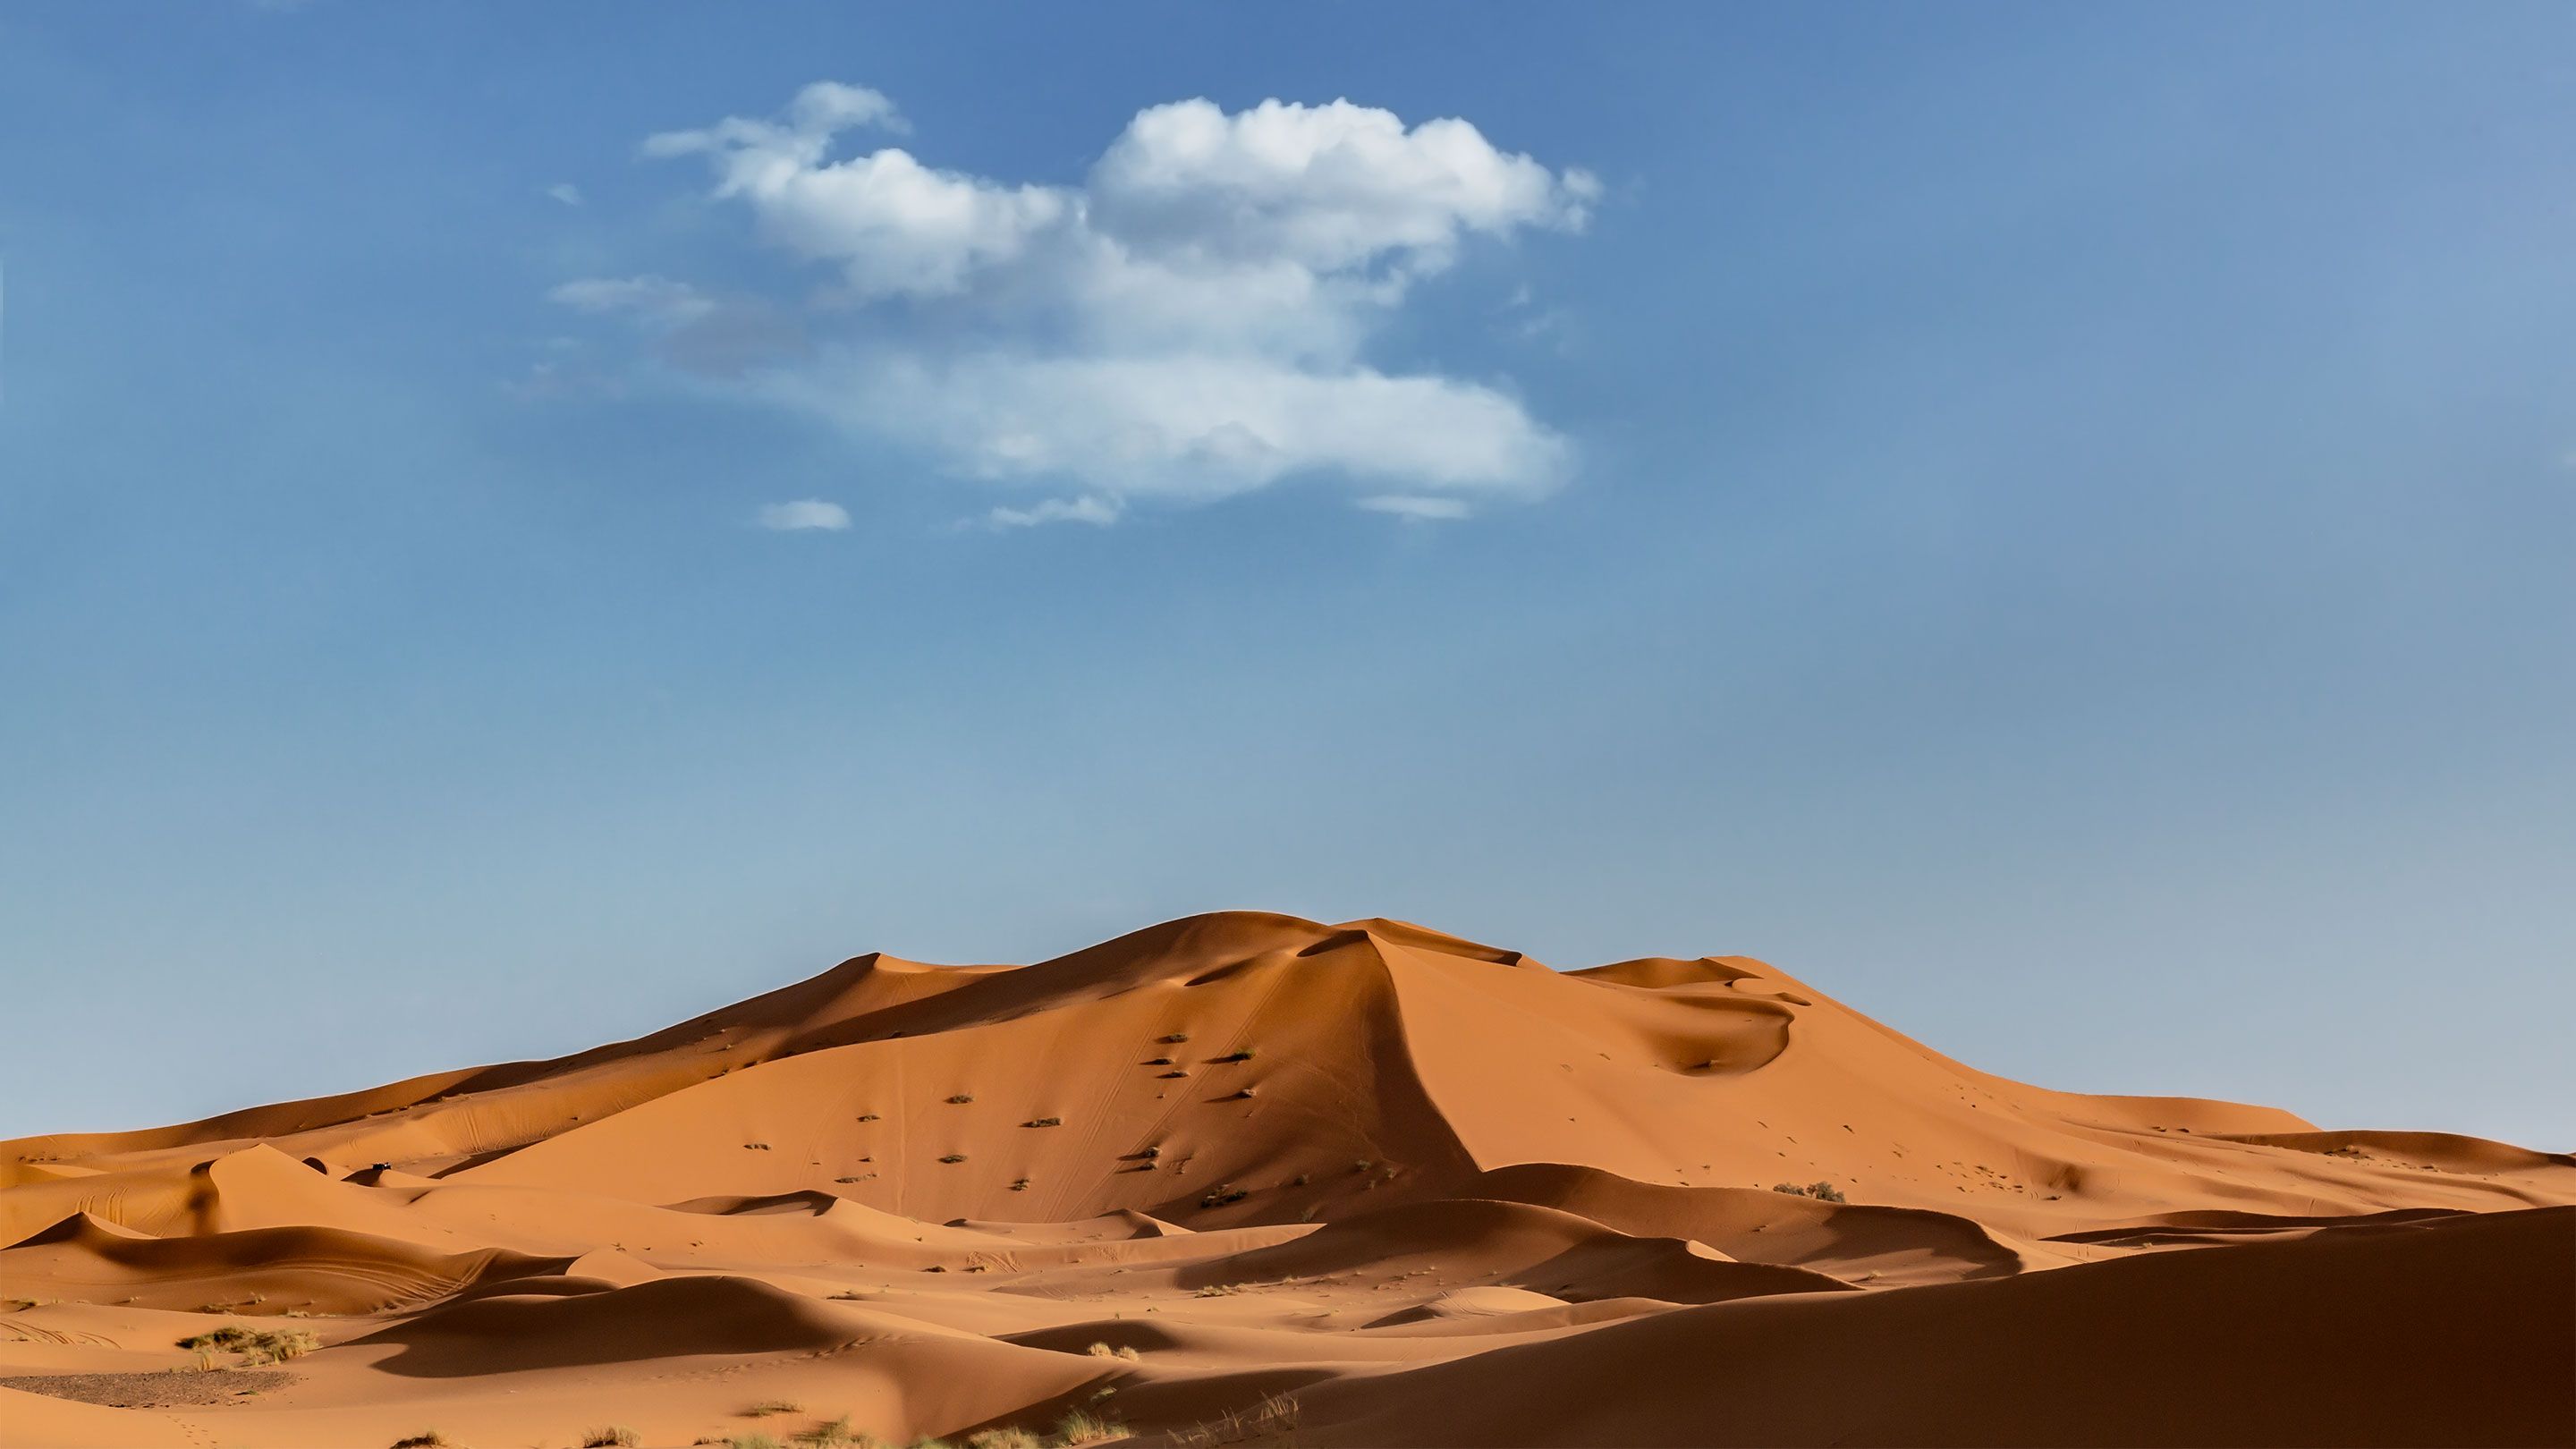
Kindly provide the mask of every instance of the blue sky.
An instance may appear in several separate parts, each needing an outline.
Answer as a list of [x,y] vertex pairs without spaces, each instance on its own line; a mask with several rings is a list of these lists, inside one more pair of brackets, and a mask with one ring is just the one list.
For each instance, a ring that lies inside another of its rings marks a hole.
[[0,1133],[133,1126],[642,1032],[876,947],[941,960],[1027,960],[1201,908],[1404,916],[1573,966],[1647,953],[1756,953],[1972,1064],[2061,1088],[2260,1099],[2331,1125],[2442,1128],[2576,1147],[2576,750],[2576,189],[2576,19],[2561,7],[1245,7],[403,6],[313,2],[0,8],[0,247],[7,283],[0,445],[0,971],[14,1028]]

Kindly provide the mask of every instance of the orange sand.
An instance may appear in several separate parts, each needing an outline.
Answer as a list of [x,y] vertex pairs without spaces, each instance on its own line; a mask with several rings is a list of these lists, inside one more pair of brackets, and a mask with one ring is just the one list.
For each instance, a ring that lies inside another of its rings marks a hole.
[[[1236,913],[1180,920],[1032,967],[932,967],[875,955],[652,1036],[559,1060],[458,1072],[154,1130],[0,1142],[0,1445],[381,1446],[433,1429],[455,1446],[569,1446],[614,1423],[653,1445],[810,1433],[831,1419],[890,1442],[1053,1424],[1077,1407],[1150,1444],[2576,1444],[2576,1159],[2443,1135],[2321,1131],[2282,1111],[2195,1099],[2071,1096],[1978,1074],[1747,958],[1649,959],[1569,973],[1411,925]],[[226,1324],[312,1333],[320,1346],[273,1369],[218,1351],[212,1376],[177,1341]],[[1843,1202],[1771,1189],[1827,1183]]]

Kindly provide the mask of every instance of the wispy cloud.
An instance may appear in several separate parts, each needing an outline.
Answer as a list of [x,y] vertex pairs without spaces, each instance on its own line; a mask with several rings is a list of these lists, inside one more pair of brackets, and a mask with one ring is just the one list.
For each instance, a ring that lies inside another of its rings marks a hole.
[[764,505],[755,514],[753,520],[756,527],[779,532],[821,531],[844,531],[851,527],[851,515],[840,505],[817,498]]
[[1117,522],[1123,507],[1114,500],[1098,496],[1085,496],[1072,499],[1050,499],[1026,508],[996,506],[987,513],[986,522],[994,528],[1017,528],[1068,522],[1104,526]]
[[578,207],[584,204],[585,198],[579,187],[569,182],[559,182],[547,187],[544,194],[550,198],[566,206]]
[[1387,514],[1417,522],[1450,521],[1469,517],[1471,510],[1466,501],[1453,497],[1418,495],[1377,495],[1358,500],[1357,506],[1363,509]]
[[564,283],[548,292],[550,301],[593,314],[625,314],[659,325],[673,325],[700,319],[714,310],[714,302],[689,284],[654,275],[621,278],[587,278]]
[[[1111,140],[1079,186],[1024,184],[933,166],[894,145],[833,160],[843,133],[908,129],[892,100],[869,88],[821,82],[770,119],[733,118],[648,139],[648,157],[702,159],[714,175],[713,198],[743,207],[765,243],[832,272],[836,284],[801,319],[821,340],[730,374],[736,394],[809,412],[924,455],[940,473],[971,481],[1060,480],[1078,491],[1070,501],[991,510],[994,526],[1112,521],[1131,500],[1218,498],[1305,476],[1355,484],[1409,517],[1458,517],[1471,501],[1535,498],[1569,476],[1573,448],[1500,385],[1429,370],[1386,370],[1368,358],[1369,342],[1463,247],[1542,230],[1579,232],[1599,191],[1589,174],[1498,149],[1464,119],[1407,124],[1390,112],[1339,101],[1317,106],[1272,101],[1232,114],[1203,99],[1149,107]],[[565,305],[668,329],[710,317],[710,299],[680,281],[642,276],[568,283],[553,295]]]

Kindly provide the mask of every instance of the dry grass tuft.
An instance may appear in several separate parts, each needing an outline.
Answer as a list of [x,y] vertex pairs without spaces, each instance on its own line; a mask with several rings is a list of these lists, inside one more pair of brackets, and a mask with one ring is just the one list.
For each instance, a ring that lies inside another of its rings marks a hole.
[[582,1441],[582,1449],[631,1449],[641,1443],[640,1435],[631,1428],[622,1425],[591,1429],[586,1432]]
[[437,1430],[433,1428],[395,1441],[390,1449],[444,1449],[452,1443]]
[[212,1354],[217,1350],[242,1355],[245,1366],[280,1364],[321,1347],[319,1337],[311,1331],[253,1329],[228,1323],[206,1333],[179,1340],[177,1346],[197,1351],[200,1368],[212,1368]]
[[1054,1432],[1053,1443],[1062,1446],[1080,1446],[1126,1437],[1126,1430],[1084,1411],[1074,1410],[1059,1421]]
[[743,1416],[756,1418],[787,1414],[797,1414],[805,1412],[801,1402],[789,1400],[769,1400],[757,1403],[743,1411]]
[[1173,1434],[1173,1442],[1184,1449],[1208,1449],[1293,1430],[1300,1420],[1300,1406],[1292,1394],[1265,1394],[1252,1409],[1231,1411],[1216,1419]]

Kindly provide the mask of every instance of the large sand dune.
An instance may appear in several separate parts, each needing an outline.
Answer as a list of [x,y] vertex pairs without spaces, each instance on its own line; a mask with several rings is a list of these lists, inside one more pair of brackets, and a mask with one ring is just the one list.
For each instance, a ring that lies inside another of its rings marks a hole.
[[[1368,1444],[2576,1444],[2576,1159],[2444,1134],[2326,1131],[2281,1111],[2198,1099],[2072,1096],[1979,1074],[1748,958],[1641,959],[1569,973],[1412,925],[1235,913],[1176,921],[1032,967],[933,967],[876,955],[642,1039],[551,1061],[460,1071],[160,1129],[0,1142],[0,1445],[382,1446],[434,1430],[449,1445],[570,1445],[615,1424],[649,1445],[826,1435],[833,1420],[887,1441],[1054,1427],[1077,1410],[1140,1442]],[[179,1343],[230,1325],[267,1335],[201,1351]]]

